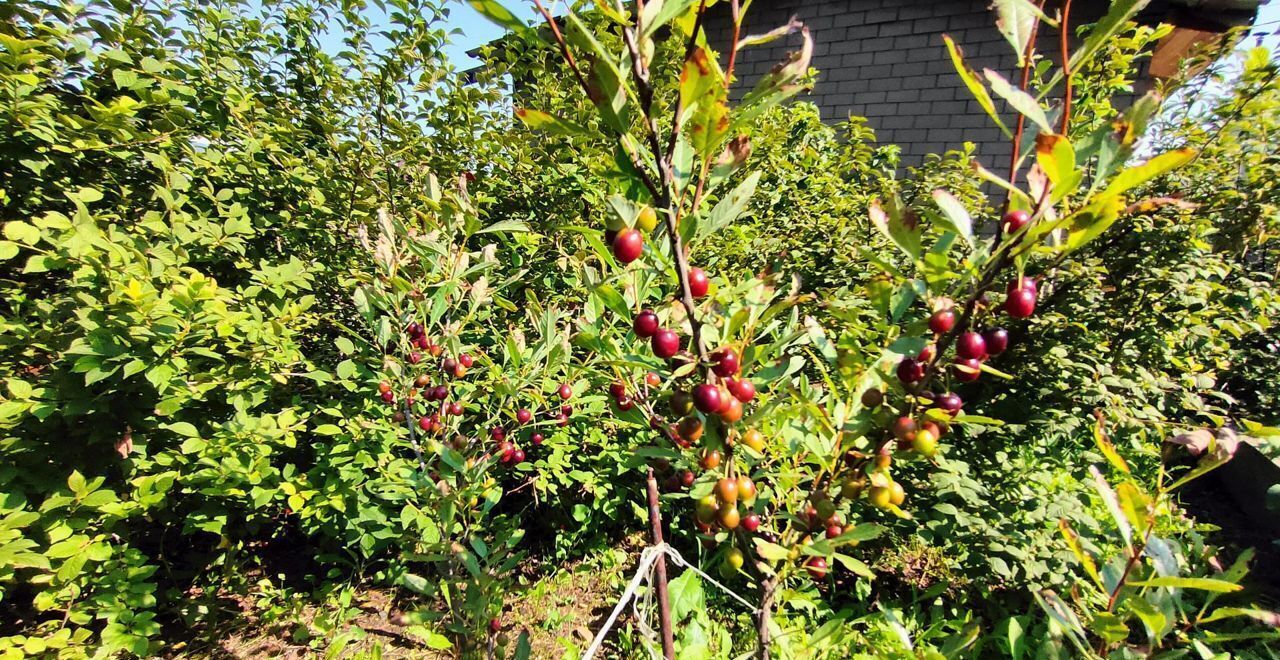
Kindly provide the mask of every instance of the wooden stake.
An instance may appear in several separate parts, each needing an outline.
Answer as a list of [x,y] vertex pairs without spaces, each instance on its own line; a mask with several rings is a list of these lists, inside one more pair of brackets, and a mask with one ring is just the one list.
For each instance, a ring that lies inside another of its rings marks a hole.
[[[668,590],[665,554],[658,556],[655,564],[657,583],[656,587],[659,609],[660,630],[662,636],[663,652],[665,660],[675,660],[674,639]],[[647,478],[648,504],[649,518],[651,527],[652,541],[655,546],[663,544],[663,535],[659,509],[659,497],[657,484],[651,468]]]

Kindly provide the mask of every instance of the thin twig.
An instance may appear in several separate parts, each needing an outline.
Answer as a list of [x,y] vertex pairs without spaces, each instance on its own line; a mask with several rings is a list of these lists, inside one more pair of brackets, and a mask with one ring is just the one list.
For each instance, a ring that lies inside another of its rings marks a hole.
[[[1025,129],[1026,117],[1021,113],[1017,113],[1015,134],[1013,140],[1009,168],[1009,183],[1013,185],[1016,181],[1023,137]],[[1020,90],[1025,92],[1029,86],[1031,70],[1035,53],[1035,46],[1040,23],[1038,19],[1032,27],[1023,58],[1023,63],[1021,73]],[[1038,7],[1042,14],[1046,0],[1039,0]],[[998,233],[1002,230],[1002,225],[996,229]]]

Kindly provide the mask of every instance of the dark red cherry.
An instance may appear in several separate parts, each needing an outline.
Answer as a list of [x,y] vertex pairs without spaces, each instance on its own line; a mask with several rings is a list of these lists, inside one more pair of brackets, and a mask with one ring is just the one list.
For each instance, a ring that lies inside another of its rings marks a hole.
[[1007,235],[1015,234],[1025,227],[1031,220],[1030,214],[1025,210],[1018,209],[1009,211],[1004,215],[1003,220],[1004,230]]
[[936,396],[935,405],[939,408],[949,413],[954,416],[959,413],[963,405],[963,400],[957,395],[949,392]]
[[928,322],[929,329],[936,334],[943,334],[949,332],[954,328],[956,320],[956,314],[951,308],[934,312]]
[[980,371],[981,361],[977,359],[967,358],[958,358],[955,363],[955,368],[953,368],[953,372],[956,379],[962,382],[972,382],[978,380],[980,376]]
[[722,377],[728,377],[736,375],[740,369],[740,359],[737,353],[733,349],[725,348],[715,352],[711,357],[714,364],[713,371],[718,375]]
[[516,413],[516,419],[518,423],[522,425],[528,423],[532,418],[532,413],[527,409],[519,409]]
[[1005,301],[1004,306],[1005,311],[1013,318],[1024,319],[1030,317],[1034,312],[1036,304],[1036,293],[1032,288],[1023,287],[1011,291]]
[[464,353],[458,356],[458,362],[463,366],[469,368],[473,366],[474,361],[471,355]]
[[1007,350],[1009,342],[1009,335],[1007,330],[998,327],[989,329],[983,332],[983,336],[986,346],[987,352],[991,355],[998,355]]
[[699,268],[694,267],[688,270],[688,282],[691,293],[693,297],[698,298],[705,296],[708,292],[709,288],[709,281],[707,275]]
[[925,364],[913,358],[908,357],[903,359],[899,364],[897,368],[897,377],[904,383],[915,383],[920,381],[924,378],[926,366]]
[[695,387],[693,391],[693,397],[695,405],[699,411],[708,415],[713,414],[717,414],[721,409],[723,402],[720,390],[715,385],[704,383]]
[[645,309],[636,316],[633,323],[633,330],[638,337],[645,338],[651,338],[659,329],[659,320],[655,312],[650,309]]
[[531,436],[530,439],[533,445],[540,446],[544,442],[544,438],[543,434],[534,432]]
[[642,233],[630,228],[621,229],[612,242],[612,250],[616,259],[623,264],[628,264],[639,258],[642,254],[644,242]]
[[681,347],[681,340],[679,335],[675,331],[668,329],[659,329],[653,336],[651,340],[651,346],[654,353],[657,357],[664,359],[668,359],[676,355],[679,351]]
[[735,379],[728,381],[727,386],[731,394],[742,403],[748,403],[752,401],[756,394],[756,389],[752,381],[745,379]]
[[558,389],[558,396],[563,400],[567,400],[573,396],[573,389],[571,385],[567,383],[561,385]]
[[957,341],[956,350],[957,355],[962,359],[975,359],[980,360],[988,356],[983,336],[976,332],[970,331],[961,334]]
[[615,399],[621,398],[621,397],[626,395],[626,385],[621,381],[615,381],[609,385],[609,389],[610,395]]

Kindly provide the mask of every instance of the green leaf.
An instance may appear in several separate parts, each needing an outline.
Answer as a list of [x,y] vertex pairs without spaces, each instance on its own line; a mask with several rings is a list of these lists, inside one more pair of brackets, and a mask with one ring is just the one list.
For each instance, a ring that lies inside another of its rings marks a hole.
[[668,593],[673,621],[681,621],[691,613],[699,610],[706,606],[702,583],[696,573],[687,570],[668,584]]
[[622,318],[630,318],[632,313],[622,296],[613,285],[606,283],[601,283],[594,288],[592,293],[599,298],[605,307]]
[[789,552],[783,547],[765,540],[755,535],[752,540],[756,547],[757,554],[762,558],[768,561],[781,561],[789,558]]
[[17,378],[10,378],[6,380],[7,388],[11,396],[16,399],[27,399],[31,397],[33,393],[33,389],[31,385],[25,381]]
[[517,639],[517,644],[514,657],[515,660],[528,660],[531,656],[531,645],[529,632],[526,630],[522,630]]
[[335,340],[335,344],[339,351],[344,355],[352,355],[355,351],[355,347],[353,342],[349,339],[345,337],[339,337]]
[[496,233],[516,233],[531,232],[530,228],[525,222],[512,219],[498,221],[476,231],[475,234]]
[[5,261],[11,259],[19,254],[20,248],[17,243],[10,241],[0,241],[0,261]]
[[665,0],[658,2],[646,2],[642,16],[642,35],[651,36],[660,28],[667,23],[693,9],[697,0]]
[[945,190],[937,189],[932,192],[933,198],[941,211],[947,228],[963,238],[971,247],[973,246],[972,223],[971,216],[958,199]]
[[1010,84],[1005,78],[995,71],[988,69],[984,69],[984,75],[988,82],[992,91],[1002,98],[1016,111],[1037,125],[1042,132],[1049,133],[1053,132],[1043,108],[1032,96]]
[[1157,577],[1142,581],[1131,581],[1126,584],[1130,586],[1139,587],[1160,587],[1189,589],[1219,593],[1227,593],[1239,591],[1243,589],[1241,585],[1222,580],[1209,578],[1181,577],[1171,576],[1169,577]]
[[1095,612],[1090,623],[1090,630],[1110,644],[1124,640],[1128,637],[1129,629],[1122,618],[1112,612]]
[[754,193],[762,172],[756,171],[749,176],[731,192],[719,201],[709,214],[706,221],[698,224],[696,238],[702,238],[712,234],[727,226],[738,218],[745,209]]
[[574,123],[543,111],[526,108],[518,108],[515,112],[516,116],[529,128],[559,135],[578,137],[585,137],[592,134],[585,128]]
[[835,560],[839,562],[848,570],[860,576],[870,579],[874,579],[875,574],[864,562],[844,554],[836,553],[833,556]]
[[1004,123],[997,112],[993,101],[986,88],[964,61],[962,52],[949,35],[942,35],[951,58],[953,65],[962,81],[982,108],[1006,136],[1012,138],[1012,133]]
[[165,428],[185,437],[199,437],[199,433],[195,426],[188,422],[178,422],[166,425]]
[[528,28],[515,14],[500,3],[493,0],[467,0],[469,5],[485,18],[503,28],[514,31],[522,31]]
[[1197,152],[1193,149],[1183,148],[1158,155],[1140,165],[1122,170],[1108,185],[1100,196],[1112,195],[1117,196],[1156,177],[1186,164],[1195,158]]
[[1067,222],[1070,228],[1067,239],[1061,250],[1065,253],[1074,252],[1098,237],[1117,221],[1124,206],[1121,198],[1117,196],[1097,195],[1090,203],[1067,218]]
[[24,221],[15,221],[7,222],[4,226],[3,233],[5,237],[11,240],[29,245],[35,245],[40,239],[40,230]]

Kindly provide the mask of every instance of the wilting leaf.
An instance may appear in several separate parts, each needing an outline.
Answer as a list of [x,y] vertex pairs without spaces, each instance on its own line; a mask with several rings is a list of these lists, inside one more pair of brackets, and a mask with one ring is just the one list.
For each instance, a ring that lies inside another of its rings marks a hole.
[[680,79],[680,98],[687,117],[687,134],[695,152],[704,158],[714,155],[729,129],[729,112],[723,74],[717,62],[701,47],[695,47],[685,62]]
[[803,39],[801,50],[790,53],[787,58],[762,76],[752,91],[745,96],[733,120],[734,126],[740,126],[751,121],[769,109],[800,92],[803,88],[802,82],[808,71],[814,48],[814,43],[808,28],[797,21],[788,25],[789,31],[799,31]]
[[1094,559],[1080,544],[1078,536],[1071,527],[1067,519],[1063,518],[1059,520],[1059,528],[1070,549],[1080,562],[1086,572],[1100,588],[1105,589],[1104,583],[1097,569]]
[[907,224],[899,204],[891,200],[887,212],[878,199],[872,202],[869,208],[870,217],[874,226],[914,261],[919,259],[921,254],[920,233],[918,227]]
[[996,27],[1010,43],[1018,55],[1018,65],[1022,66],[1033,45],[1031,41],[1036,29],[1036,23],[1043,18],[1043,14],[1028,0],[994,0],[990,8],[997,14]]

